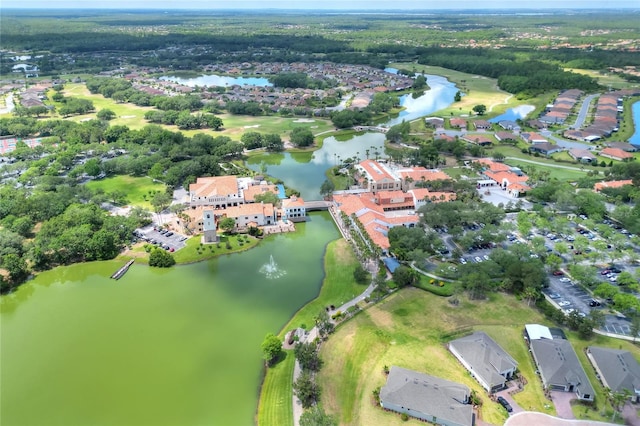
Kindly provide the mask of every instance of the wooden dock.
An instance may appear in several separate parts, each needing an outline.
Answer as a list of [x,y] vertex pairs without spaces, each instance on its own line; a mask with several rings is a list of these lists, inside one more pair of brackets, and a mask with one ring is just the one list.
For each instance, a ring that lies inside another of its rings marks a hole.
[[128,270],[130,266],[134,263],[134,259],[130,260],[122,267],[113,274],[112,273],[111,278],[117,280],[121,278]]

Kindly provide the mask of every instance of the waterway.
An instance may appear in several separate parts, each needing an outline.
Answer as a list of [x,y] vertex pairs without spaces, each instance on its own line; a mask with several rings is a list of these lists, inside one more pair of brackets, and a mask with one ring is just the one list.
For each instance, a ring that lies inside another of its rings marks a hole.
[[[323,255],[327,243],[337,238],[339,233],[327,212],[311,214],[309,222],[297,225],[298,232],[270,237],[254,249],[200,263],[163,270],[135,264],[119,282],[108,278],[123,263],[111,261],[75,265],[46,272],[1,300],[0,321],[2,373],[0,377],[0,425],[197,425],[253,425],[262,366],[260,345],[266,333],[277,332],[296,310],[317,296],[323,277]],[[270,261],[271,255],[282,274],[271,280],[259,269]]]
[[332,137],[326,138],[321,149],[312,152],[302,153],[263,153],[249,158],[246,162],[247,166],[253,170],[265,173],[271,176],[282,180],[290,187],[299,191],[302,198],[306,200],[316,200],[321,199],[319,188],[326,178],[327,169],[342,163],[348,158],[364,160],[368,152],[369,158],[375,158],[377,152],[379,158],[385,158],[384,151],[385,136],[381,133],[364,133],[338,139]]
[[492,123],[497,123],[506,120],[511,121],[515,121],[518,119],[523,119],[530,113],[535,110],[535,106],[529,105],[521,105],[516,107],[510,108],[503,114],[488,120],[488,121]]
[[223,76],[211,74],[212,75],[205,75],[189,78],[185,78],[177,76],[164,76],[159,78],[160,80],[171,81],[190,87],[201,86],[218,86],[223,87],[237,85],[244,86],[242,85],[258,86],[262,87],[273,86],[267,78],[257,77],[239,77]]
[[629,143],[640,147],[640,100],[632,104],[632,114],[635,132],[629,140]]

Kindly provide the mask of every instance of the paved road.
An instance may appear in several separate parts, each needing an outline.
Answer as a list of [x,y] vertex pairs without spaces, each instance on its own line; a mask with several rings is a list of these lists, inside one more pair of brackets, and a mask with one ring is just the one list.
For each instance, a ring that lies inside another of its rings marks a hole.
[[579,129],[583,127],[585,121],[589,111],[592,100],[597,97],[601,94],[592,94],[585,97],[583,101],[579,112],[578,113],[576,120],[573,126],[570,127],[573,129]]

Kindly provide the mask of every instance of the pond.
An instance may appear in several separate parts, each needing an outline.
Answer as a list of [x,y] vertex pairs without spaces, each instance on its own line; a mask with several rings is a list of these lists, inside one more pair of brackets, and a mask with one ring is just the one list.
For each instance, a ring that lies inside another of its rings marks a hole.
[[211,74],[212,75],[203,75],[198,77],[186,78],[175,76],[164,76],[159,78],[160,80],[171,81],[190,87],[201,86],[218,86],[223,87],[237,85],[243,86],[244,85],[257,86],[262,87],[273,86],[267,78],[257,77],[236,77],[215,75]]
[[523,119],[530,113],[535,110],[535,106],[529,105],[521,105],[516,107],[510,108],[503,114],[488,120],[488,121],[492,123],[497,123],[506,120],[511,121],[515,121],[519,119]]
[[[2,297],[0,316],[2,374],[0,378],[0,425],[194,425],[199,424],[234,425],[253,425],[257,403],[262,367],[260,344],[268,332],[277,332],[299,308],[317,296],[323,277],[323,255],[327,243],[337,238],[339,233],[327,212],[311,214],[309,222],[297,225],[298,232],[270,237],[254,249],[205,262],[163,270],[135,264],[119,282],[108,278],[122,263],[113,261],[81,264],[45,272],[10,295]],[[262,266],[270,263],[271,255],[280,274],[273,274],[270,280]]]
[[440,76],[425,74],[429,88],[423,95],[415,98],[413,94],[405,94],[400,97],[400,105],[405,108],[398,116],[383,124],[389,126],[401,123],[403,121],[411,121],[442,109],[446,108],[454,102],[455,95],[458,91],[458,88],[444,77]]
[[321,149],[312,152],[300,153],[263,153],[251,157],[246,161],[246,165],[253,170],[270,175],[285,182],[287,186],[299,191],[302,198],[308,201],[322,199],[319,190],[326,177],[326,170],[345,161],[345,159],[357,157],[361,160],[366,158],[368,153],[369,158],[385,158],[384,151],[385,136],[381,133],[364,133],[349,136],[345,139],[333,137],[326,138]]
[[635,131],[629,140],[629,143],[640,147],[640,101],[638,101],[633,103],[632,108],[632,114]]

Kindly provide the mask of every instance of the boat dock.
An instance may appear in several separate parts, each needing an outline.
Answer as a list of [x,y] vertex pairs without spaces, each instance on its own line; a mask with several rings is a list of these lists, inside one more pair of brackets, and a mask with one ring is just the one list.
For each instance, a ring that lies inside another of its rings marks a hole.
[[111,278],[117,280],[121,278],[128,270],[130,266],[134,263],[134,259],[130,260],[126,263],[126,264],[113,274],[112,273]]

